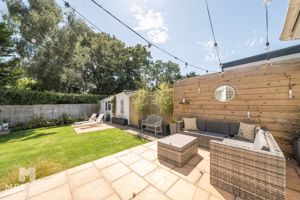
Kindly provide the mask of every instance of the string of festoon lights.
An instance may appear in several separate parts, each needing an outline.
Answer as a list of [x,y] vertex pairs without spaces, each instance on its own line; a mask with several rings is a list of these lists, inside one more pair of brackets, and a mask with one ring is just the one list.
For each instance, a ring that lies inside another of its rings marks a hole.
[[[153,43],[149,40],[136,31],[119,18],[117,17],[109,11],[96,1],[95,0],[91,0],[96,6],[102,9],[102,10],[113,18],[129,30],[135,34],[147,43],[147,47],[150,49],[152,47],[154,47],[164,53],[176,60],[182,63],[187,67],[189,66],[200,70],[206,72],[206,73],[215,72],[206,68],[195,65],[177,56],[162,48],[156,44]],[[72,6],[67,1],[63,0],[65,7],[71,9],[95,28],[99,30],[100,32],[104,32],[101,29],[89,20],[82,14]]]
[[[162,48],[156,44],[153,43],[142,35],[136,31],[119,18],[113,14],[99,3],[95,0],[91,0],[96,6],[102,9],[102,10],[113,18],[129,30],[146,42],[148,48],[154,47],[176,60],[184,64],[186,68],[187,67],[190,66],[198,69],[207,73],[211,72],[215,72],[216,71],[209,70],[206,68],[197,66],[197,65],[192,64],[184,59],[180,58],[172,53]],[[222,64],[220,55],[219,48],[216,38],[214,27],[212,21],[211,15],[209,7],[208,2],[209,1],[205,0],[206,8],[208,16],[213,39],[217,57],[222,74],[223,74],[223,64]],[[265,6],[266,26],[266,39],[265,50],[269,52],[270,48],[269,35],[269,20],[268,7],[271,3],[271,0],[263,0],[263,5]],[[66,8],[70,8],[71,9],[83,19],[87,22],[92,25],[92,28],[96,29],[101,32],[103,32],[100,28],[88,19],[82,14],[67,2],[68,1],[63,0],[64,3]],[[266,59],[269,64],[270,62],[270,58],[268,53],[267,59]]]

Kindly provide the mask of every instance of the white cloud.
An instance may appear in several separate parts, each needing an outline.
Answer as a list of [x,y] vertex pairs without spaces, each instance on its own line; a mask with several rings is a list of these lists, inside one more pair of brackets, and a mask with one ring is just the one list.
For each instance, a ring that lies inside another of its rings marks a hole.
[[165,22],[163,15],[159,12],[152,9],[146,10],[146,9],[136,5],[133,5],[130,10],[133,14],[134,18],[136,19],[138,24],[137,25],[133,30],[146,32],[147,37],[148,37],[155,43],[165,43],[169,38],[168,32],[168,28]]
[[255,37],[245,42],[244,45],[246,47],[250,47],[250,48],[252,47],[261,45],[263,43],[264,39],[263,37]]
[[[211,62],[218,61],[218,58],[216,50],[214,46],[214,41],[212,40],[205,42],[200,41],[196,42],[196,44],[202,46],[202,48],[205,52],[206,54],[204,58],[204,61],[207,62]],[[220,47],[219,49],[219,52],[221,60],[222,60],[231,55],[237,53],[233,50],[229,51],[220,51]],[[218,47],[220,44],[221,43],[218,43]]]

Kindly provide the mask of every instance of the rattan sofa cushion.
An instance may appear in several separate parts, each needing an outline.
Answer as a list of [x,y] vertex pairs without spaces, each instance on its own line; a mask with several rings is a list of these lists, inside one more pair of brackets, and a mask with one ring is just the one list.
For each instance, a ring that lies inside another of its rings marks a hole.
[[240,126],[239,122],[230,122],[230,136],[233,136],[238,135],[239,130],[239,126]]
[[198,130],[203,131],[205,131],[206,130],[205,121],[204,119],[198,118],[196,120]]
[[229,123],[228,121],[214,120],[205,120],[206,127],[205,131],[210,132],[221,133],[229,135]]
[[169,136],[162,139],[158,140],[158,145],[164,146],[171,149],[178,151],[182,151],[183,150],[189,146],[194,143],[197,143],[197,139],[196,137],[180,134],[176,134]]
[[261,128],[256,134],[254,142],[254,148],[259,149],[257,150],[262,150],[269,151],[270,149],[268,144],[266,140],[264,131]]
[[223,140],[224,144],[228,144],[240,147],[245,147],[251,149],[255,148],[254,147],[254,143],[250,142],[240,141],[241,140],[228,139],[226,138]]
[[197,124],[196,122],[196,118],[183,118],[184,124],[185,131],[186,130],[198,130]]

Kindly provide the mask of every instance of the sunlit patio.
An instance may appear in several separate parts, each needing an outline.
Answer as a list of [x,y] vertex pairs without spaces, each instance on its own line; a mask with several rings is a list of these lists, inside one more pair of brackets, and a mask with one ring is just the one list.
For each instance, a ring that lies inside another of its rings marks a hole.
[[[216,188],[210,184],[210,155],[209,151],[202,149],[198,149],[198,154],[182,168],[175,167],[175,166],[157,159],[157,141],[149,143],[120,152],[111,156],[105,157],[53,175],[45,178],[16,187],[0,193],[0,200],[46,200],[50,199],[75,200],[90,200],[137,199],[166,200],[164,199],[180,200],[184,199],[219,200],[225,199],[228,200],[239,199],[226,192]],[[287,199],[292,200],[300,199],[300,191],[299,187],[300,181],[300,171],[293,162],[287,161]]]

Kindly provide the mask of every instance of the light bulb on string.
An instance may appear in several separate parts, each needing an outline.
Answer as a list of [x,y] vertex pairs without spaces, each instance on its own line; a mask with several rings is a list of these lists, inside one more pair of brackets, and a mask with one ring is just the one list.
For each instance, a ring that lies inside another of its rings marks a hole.
[[32,38],[31,41],[34,45],[36,43],[36,39],[34,38]]
[[271,2],[271,0],[263,0],[263,5],[266,7],[270,6]]
[[65,7],[68,8],[70,7],[70,4],[69,3],[65,1],[64,4]]
[[270,50],[270,43],[268,42],[266,42],[265,46],[265,50],[268,51]]

